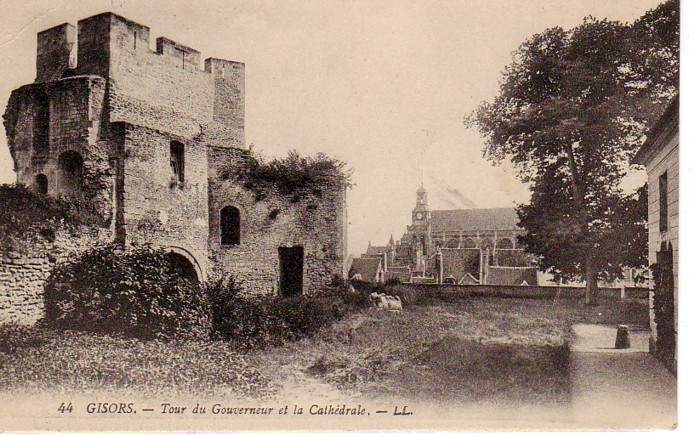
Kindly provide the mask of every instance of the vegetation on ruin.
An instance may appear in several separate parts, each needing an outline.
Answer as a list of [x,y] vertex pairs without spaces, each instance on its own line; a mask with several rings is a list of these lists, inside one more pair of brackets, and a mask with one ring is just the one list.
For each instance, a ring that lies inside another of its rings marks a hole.
[[513,60],[503,73],[498,95],[493,101],[482,103],[468,119],[468,125],[477,127],[486,140],[485,156],[495,163],[510,161],[533,192],[530,203],[518,207],[520,226],[528,232],[521,240],[528,250],[538,256],[540,269],[563,279],[586,279],[586,301],[596,302],[598,279],[610,279],[620,274],[623,266],[646,266],[645,226],[647,221],[644,190],[628,196],[622,189],[621,183],[630,167],[630,160],[643,142],[645,134],[677,92],[679,76],[679,1],[669,0],[647,13],[631,25],[589,17],[571,31],[556,27],[530,37],[514,54]]
[[342,319],[352,311],[368,307],[370,303],[367,292],[352,292],[343,280],[335,279],[333,284],[313,294],[290,297],[245,292],[243,283],[231,277],[202,284],[189,280],[170,259],[166,250],[145,245],[124,248],[115,244],[96,247],[58,263],[47,280],[44,293],[45,318],[41,322],[50,329],[94,332],[144,340],[159,339],[217,339],[229,342],[236,349],[241,351],[279,345],[312,336],[322,328]]
[[88,205],[73,198],[61,198],[57,199],[39,194],[22,185],[2,184],[0,188],[0,240],[0,249],[12,249],[19,250],[17,240],[21,239],[25,242],[31,241],[37,237],[52,242],[55,238],[56,231],[61,228],[74,231],[81,225],[94,226],[100,226],[105,224],[97,215],[90,211]]
[[241,183],[244,187],[253,191],[257,199],[264,199],[271,190],[297,201],[301,196],[310,195],[321,197],[325,188],[338,185],[350,187],[352,171],[346,167],[346,163],[321,153],[311,156],[301,156],[297,151],[291,150],[285,158],[274,158],[269,160],[258,153],[248,153],[243,164],[223,166],[219,169],[222,179],[233,179]]
[[321,329],[342,319],[350,312],[370,306],[368,293],[362,292],[353,293],[340,279],[334,280],[333,285],[324,288],[315,294],[290,297],[281,297],[273,295],[243,293],[243,284],[232,278],[214,282],[209,288],[214,336],[232,343],[237,349],[246,351],[271,346],[275,346],[313,336]]
[[56,264],[44,286],[45,325],[55,329],[88,331],[144,339],[177,337],[206,338],[210,335],[211,321],[206,294],[199,283],[187,279],[169,259],[165,250],[144,245],[124,248],[117,245],[107,245],[96,247]]

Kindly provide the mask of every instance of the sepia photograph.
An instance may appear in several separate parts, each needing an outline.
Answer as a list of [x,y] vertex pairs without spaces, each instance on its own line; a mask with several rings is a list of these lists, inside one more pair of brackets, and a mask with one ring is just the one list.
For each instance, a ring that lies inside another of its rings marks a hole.
[[678,365],[680,30],[680,0],[323,0],[277,1],[0,0],[0,266],[0,432],[206,431],[598,431],[675,430],[678,426]]

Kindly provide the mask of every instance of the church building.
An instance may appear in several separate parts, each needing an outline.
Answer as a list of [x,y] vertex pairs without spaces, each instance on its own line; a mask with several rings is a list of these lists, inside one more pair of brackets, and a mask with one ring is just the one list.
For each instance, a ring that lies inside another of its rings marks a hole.
[[469,284],[514,285],[537,285],[537,270],[530,255],[525,253],[516,240],[524,231],[517,226],[518,219],[514,208],[487,208],[444,210],[431,210],[428,203],[428,193],[422,184],[416,193],[416,203],[412,211],[411,222],[401,239],[396,242],[392,236],[387,246],[369,246],[363,257],[375,257],[383,254],[389,267],[410,267],[412,282],[425,282]]

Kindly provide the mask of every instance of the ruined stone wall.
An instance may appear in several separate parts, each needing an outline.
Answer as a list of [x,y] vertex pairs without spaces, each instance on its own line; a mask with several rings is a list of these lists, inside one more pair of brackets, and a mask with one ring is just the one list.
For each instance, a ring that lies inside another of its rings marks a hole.
[[[95,74],[109,79],[109,114],[111,122],[123,122],[147,127],[190,138],[207,133],[220,146],[244,147],[244,67],[242,63],[208,58],[202,70],[201,52],[163,37],[157,38],[155,51],[151,49],[150,32],[149,28],[114,14],[105,13],[82,20],[78,23],[78,53],[76,74]],[[64,43],[56,46],[57,56],[64,56]],[[43,53],[41,58],[45,58],[51,54]]]
[[[95,204],[95,210],[108,220],[112,211],[111,206],[112,172],[109,164],[113,151],[111,146],[100,138],[104,125],[102,117],[105,103],[106,83],[104,79],[92,76],[88,77],[83,76],[63,79],[48,83],[37,83],[21,87],[13,92],[8,103],[4,118],[9,147],[16,166],[17,182],[36,189],[36,176],[44,173],[48,182],[48,195],[55,196],[68,194],[61,181],[59,162],[60,155],[67,151],[76,151],[84,160],[81,183],[83,198]],[[45,98],[48,105],[48,118],[45,147],[36,143],[40,98]]]
[[44,315],[43,286],[55,264],[76,254],[96,245],[110,240],[110,231],[103,228],[89,227],[83,227],[79,230],[72,232],[63,228],[58,230],[54,241],[47,240],[39,236],[17,242],[13,250],[0,250],[0,324],[4,323],[13,322],[24,324],[33,324]]
[[[143,127],[126,125],[124,130],[123,219],[127,243],[151,243],[158,246],[180,248],[193,255],[204,277],[207,267],[208,208],[207,161],[206,146],[196,141]],[[170,163],[170,144],[172,140],[178,141],[184,145],[185,182],[181,185],[173,180],[173,173]]]
[[[295,201],[270,190],[265,198],[258,199],[253,191],[242,186],[235,179],[222,180],[219,169],[231,161],[232,166],[243,162],[242,151],[216,148],[210,148],[209,212],[210,220],[209,245],[212,274],[221,275],[232,274],[243,282],[248,291],[258,293],[277,293],[279,282],[279,247],[303,246],[304,250],[303,293],[310,293],[329,283],[333,275],[344,276],[344,266],[346,255],[346,214],[345,187],[340,185],[327,185],[320,188],[320,196],[311,194],[303,195]],[[240,210],[241,224],[241,244],[234,246],[221,245],[220,212],[224,206],[234,206]]]

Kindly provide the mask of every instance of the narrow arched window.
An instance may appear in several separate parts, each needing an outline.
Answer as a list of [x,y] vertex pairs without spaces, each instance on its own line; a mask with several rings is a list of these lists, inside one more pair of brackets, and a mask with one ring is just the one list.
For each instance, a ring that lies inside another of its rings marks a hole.
[[240,213],[238,208],[231,206],[225,206],[220,213],[220,222],[221,244],[228,246],[240,244],[240,228],[241,224],[240,219]]
[[181,183],[185,182],[185,175],[184,146],[181,142],[173,141],[170,144],[170,161],[171,167],[173,174],[172,176],[174,181]]
[[47,176],[44,174],[39,174],[35,176],[36,190],[41,194],[47,194],[48,192],[48,183]]

